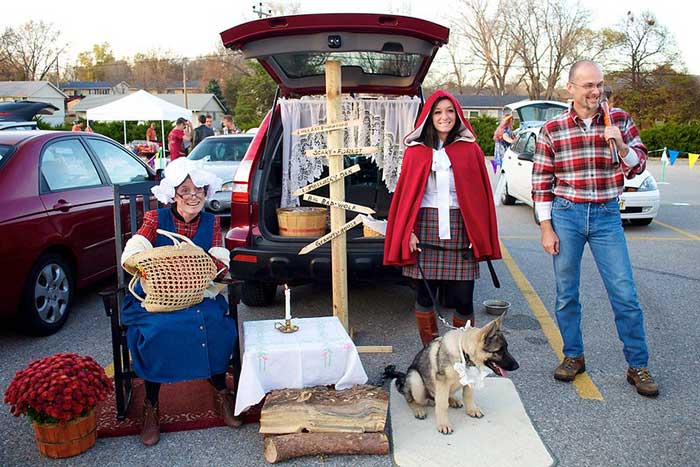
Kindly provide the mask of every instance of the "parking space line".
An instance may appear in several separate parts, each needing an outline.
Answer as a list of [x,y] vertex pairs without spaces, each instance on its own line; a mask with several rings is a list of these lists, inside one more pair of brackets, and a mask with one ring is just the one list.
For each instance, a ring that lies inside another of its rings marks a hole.
[[[500,244],[504,262],[514,280],[524,297],[535,317],[538,321],[546,338],[560,361],[563,360],[563,354],[561,350],[563,346],[563,342],[558,328],[554,321],[549,314],[541,299],[525,276],[515,262],[502,241]],[[603,397],[587,373],[582,373],[576,377],[573,384],[577,392],[582,399],[593,400],[603,400]]]
[[654,219],[653,222],[654,223],[678,233],[687,237],[692,240],[700,240],[700,237],[692,234],[688,232],[670,225]]
[[[687,236],[681,237],[648,236],[638,235],[625,236],[628,241],[695,241],[700,240],[700,237],[696,237],[691,234],[684,233]],[[521,240],[538,240],[542,237],[538,235],[500,235],[498,238],[512,240],[512,239]]]

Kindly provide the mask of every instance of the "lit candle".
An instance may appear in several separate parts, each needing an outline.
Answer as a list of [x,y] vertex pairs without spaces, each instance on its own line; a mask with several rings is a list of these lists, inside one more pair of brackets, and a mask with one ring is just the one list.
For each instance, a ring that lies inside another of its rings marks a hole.
[[291,318],[291,302],[290,298],[291,295],[290,290],[287,285],[287,284],[284,285],[285,305],[285,320],[290,320]]

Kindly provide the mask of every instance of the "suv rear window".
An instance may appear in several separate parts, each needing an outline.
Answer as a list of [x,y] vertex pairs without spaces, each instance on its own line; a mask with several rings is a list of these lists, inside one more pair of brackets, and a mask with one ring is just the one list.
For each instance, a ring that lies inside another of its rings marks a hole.
[[[408,77],[416,74],[424,59],[420,54],[411,53],[371,52],[364,51],[360,52],[304,52],[277,54],[272,57],[288,78],[301,78],[307,76],[316,76],[325,74],[325,63],[329,60],[336,60],[342,63],[343,68],[352,67],[360,68],[364,74],[383,75],[401,77]],[[397,48],[401,48],[401,44],[397,44]]]

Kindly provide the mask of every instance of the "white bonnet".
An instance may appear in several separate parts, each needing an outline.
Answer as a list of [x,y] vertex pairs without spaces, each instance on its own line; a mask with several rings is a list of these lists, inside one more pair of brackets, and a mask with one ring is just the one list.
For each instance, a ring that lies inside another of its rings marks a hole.
[[217,191],[219,191],[222,185],[222,180],[204,167],[202,162],[190,160],[184,157],[180,157],[167,165],[164,171],[162,180],[159,185],[153,187],[151,190],[160,203],[169,204],[173,202],[175,194],[175,189],[189,176],[196,187],[208,187],[206,197],[209,198]]

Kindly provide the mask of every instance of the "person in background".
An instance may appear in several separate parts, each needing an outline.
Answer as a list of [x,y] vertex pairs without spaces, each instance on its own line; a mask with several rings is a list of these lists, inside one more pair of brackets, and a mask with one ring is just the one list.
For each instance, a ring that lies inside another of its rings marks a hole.
[[170,153],[170,162],[182,157],[186,156],[186,152],[184,142],[188,142],[191,141],[191,126],[189,121],[181,117],[177,119],[174,129],[173,127],[168,136],[168,149]]
[[84,131],[88,133],[93,133],[93,131],[88,121],[84,130]]
[[455,306],[454,326],[463,327],[468,323],[474,326],[474,310],[473,303],[474,281],[479,278],[479,261],[501,258],[494,202],[483,152],[477,143],[473,129],[464,116],[456,97],[439,89],[427,100],[417,121],[416,128],[404,138],[405,150],[400,175],[390,208],[384,246],[384,264],[390,266],[403,266],[403,276],[413,279],[417,294],[415,313],[420,339],[425,346],[438,336],[436,311],[432,299],[440,285]]
[[146,131],[146,141],[149,142],[157,142],[157,134],[155,130],[155,123],[151,122],[149,126]]
[[240,129],[236,127],[233,117],[230,115],[224,115],[222,121],[223,119],[223,134],[237,134],[242,133]]
[[[643,314],[638,298],[621,218],[618,198],[623,191],[625,177],[631,178],[645,170],[647,151],[629,114],[617,107],[610,110],[611,125],[606,127],[601,102],[604,92],[604,75],[595,61],[583,60],[573,64],[569,73],[567,89],[573,100],[569,110],[544,123],[537,140],[532,175],[532,195],[540,222],[542,247],[553,259],[556,294],[555,312],[563,343],[564,360],[554,371],[554,379],[570,382],[586,370],[581,322],[582,315],[579,297],[581,266],[584,247],[588,244],[606,289],[613,313],[618,336],[623,345],[623,353],[628,365],[626,379],[642,395],[653,398],[659,394],[658,387],[647,368],[649,358],[643,321]],[[616,143],[620,160],[613,161],[609,146],[611,140]]]
[[512,144],[514,140],[513,137],[513,120],[511,114],[506,114],[494,132],[493,139],[495,143],[494,150],[494,173],[502,165],[502,161],[506,151]]
[[79,132],[83,131],[82,128],[82,121],[78,120],[74,120],[73,123],[71,130],[73,132]]
[[212,123],[212,119],[211,116],[206,116],[202,113],[198,118],[200,125],[194,130],[192,138],[192,145],[190,150],[194,149],[197,145],[207,137],[214,136],[214,131],[211,127]]
[[205,125],[212,130],[214,136],[218,134],[218,130],[214,127],[213,122],[213,117],[210,115],[206,115]]

